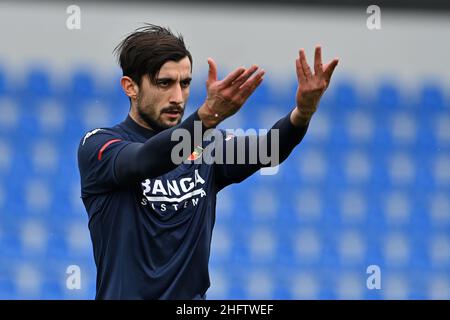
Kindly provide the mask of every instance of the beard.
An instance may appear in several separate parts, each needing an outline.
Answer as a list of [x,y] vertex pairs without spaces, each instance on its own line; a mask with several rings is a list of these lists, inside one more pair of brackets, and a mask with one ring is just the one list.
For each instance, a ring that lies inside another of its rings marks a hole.
[[137,110],[140,117],[147,125],[155,131],[158,132],[162,131],[171,127],[171,126],[161,122],[146,113],[138,106]]
[[[142,108],[141,102],[138,98],[137,105],[137,110],[138,114],[143,121],[151,128],[155,131],[158,132],[168,129],[174,126],[174,125],[171,125],[164,123],[158,119],[157,115],[153,114],[149,114],[144,111],[144,108]],[[167,111],[176,110],[180,112],[180,118],[175,125],[177,125],[180,123],[182,118],[184,114],[184,109],[183,107],[175,106],[170,106],[163,108],[160,112],[160,114]],[[146,108],[149,109],[151,108]]]

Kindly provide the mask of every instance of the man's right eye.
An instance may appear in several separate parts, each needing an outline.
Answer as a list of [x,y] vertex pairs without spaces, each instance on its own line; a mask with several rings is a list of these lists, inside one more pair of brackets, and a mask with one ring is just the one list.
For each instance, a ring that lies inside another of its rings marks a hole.
[[158,80],[157,83],[158,86],[163,87],[168,87],[170,83],[168,80]]

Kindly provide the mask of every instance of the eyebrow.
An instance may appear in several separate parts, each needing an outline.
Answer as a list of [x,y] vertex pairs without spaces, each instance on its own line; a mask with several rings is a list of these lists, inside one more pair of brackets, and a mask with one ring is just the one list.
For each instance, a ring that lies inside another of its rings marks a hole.
[[[158,78],[157,77],[156,82],[163,81],[171,81],[171,82],[175,81],[174,78],[168,77],[160,77],[162,78]],[[185,77],[187,78],[183,78],[179,81],[183,82],[186,81],[190,81],[193,79],[190,77]]]

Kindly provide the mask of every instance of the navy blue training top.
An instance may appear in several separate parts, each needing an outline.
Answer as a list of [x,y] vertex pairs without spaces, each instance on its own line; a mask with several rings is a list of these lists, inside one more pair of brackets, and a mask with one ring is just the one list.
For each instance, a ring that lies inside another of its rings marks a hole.
[[[215,220],[216,194],[224,187],[243,180],[267,164],[231,164],[222,164],[194,161],[195,157],[178,165],[171,161],[170,152],[176,142],[171,141],[170,134],[177,128],[184,128],[193,134],[193,123],[201,120],[196,111],[177,126],[158,133],[138,125],[129,115],[125,121],[111,128],[101,128],[90,131],[81,139],[78,151],[78,162],[81,180],[81,196],[89,217],[89,227],[97,270],[96,299],[203,299],[210,284],[208,268],[211,238]],[[289,113],[271,128],[279,130],[279,161],[283,162],[306,133],[307,127],[296,127],[290,122]],[[249,152],[251,143],[247,136],[228,136],[221,129],[222,147],[234,140],[237,147],[239,138],[247,141],[245,152]],[[196,148],[192,142],[191,156],[200,154],[213,145],[212,141],[201,141],[202,148]],[[263,137],[270,143],[270,134]]]

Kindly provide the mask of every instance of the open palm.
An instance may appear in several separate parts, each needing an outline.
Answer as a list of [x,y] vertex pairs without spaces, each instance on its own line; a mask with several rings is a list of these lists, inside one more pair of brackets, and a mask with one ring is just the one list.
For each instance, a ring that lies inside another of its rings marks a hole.
[[298,59],[296,59],[296,69],[298,81],[299,83],[296,95],[297,108],[298,108],[302,117],[310,119],[317,109],[318,103],[321,97],[327,88],[334,70],[338,63],[338,59],[334,59],[329,63],[325,65],[322,65],[322,61],[321,46],[316,46],[315,50],[314,69],[314,75],[312,72],[306,60],[304,49],[300,50]]

